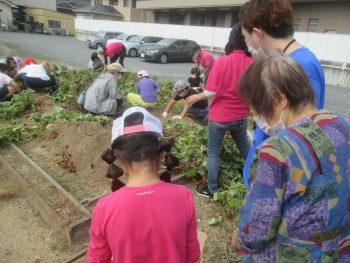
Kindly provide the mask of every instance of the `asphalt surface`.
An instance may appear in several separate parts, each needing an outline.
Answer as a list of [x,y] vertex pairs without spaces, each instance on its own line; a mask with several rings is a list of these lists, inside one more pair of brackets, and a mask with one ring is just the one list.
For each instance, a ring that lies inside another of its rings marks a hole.
[[[27,55],[36,57],[40,60],[46,60],[62,62],[72,66],[86,67],[89,61],[90,55],[93,51],[86,46],[85,42],[79,41],[73,38],[62,37],[58,36],[19,33],[18,33],[0,32],[0,46],[4,45],[24,56]],[[161,64],[142,61],[140,58],[125,58],[124,62],[125,66],[128,70],[137,72],[142,69],[147,70],[151,75],[174,80],[181,79],[187,79],[193,63],[176,62],[176,63]],[[340,113],[350,118],[350,89],[340,88],[335,86],[327,85],[326,92],[326,97],[325,108],[331,111]]]
[[[33,56],[37,54],[39,58],[46,57],[54,60],[61,61],[73,66],[87,67],[88,61],[89,63],[91,53],[96,50],[88,48],[84,41],[79,41],[71,37],[66,37],[46,35],[32,34],[5,32],[0,32],[0,45],[7,44],[14,45],[26,51]],[[169,79],[176,80],[184,78],[187,79],[194,64],[187,62],[170,62],[166,65],[158,63],[148,62],[144,61],[139,58],[132,58],[126,57],[124,61],[125,68],[131,71],[135,71],[136,72],[143,69],[147,70],[151,75]]]

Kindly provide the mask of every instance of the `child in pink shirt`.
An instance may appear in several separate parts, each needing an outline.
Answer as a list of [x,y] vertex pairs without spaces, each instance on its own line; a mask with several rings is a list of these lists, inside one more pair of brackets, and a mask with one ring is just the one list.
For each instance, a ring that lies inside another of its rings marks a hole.
[[[124,112],[123,116],[115,120],[112,129],[112,147],[104,153],[102,158],[110,164],[107,176],[113,178],[113,190],[120,189],[105,197],[100,199],[94,210],[90,232],[91,239],[87,255],[89,263],[117,262],[126,263],[188,263],[197,262],[200,256],[199,243],[197,237],[197,225],[192,193],[183,186],[170,184],[160,180],[165,178],[169,180],[169,172],[178,164],[178,160],[169,153],[175,141],[163,138],[161,122],[142,107],[132,107]],[[160,178],[158,174],[164,153],[167,170]],[[127,176],[127,181],[125,186],[117,179],[124,172]],[[114,158],[123,169],[121,169],[113,164]]]

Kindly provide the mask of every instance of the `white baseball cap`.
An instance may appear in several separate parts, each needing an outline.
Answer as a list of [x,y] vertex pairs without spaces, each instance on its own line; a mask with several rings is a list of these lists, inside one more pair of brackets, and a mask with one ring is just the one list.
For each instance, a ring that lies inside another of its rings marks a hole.
[[148,72],[144,70],[140,70],[138,73],[138,77],[149,77],[149,73]]
[[[112,137],[111,142],[113,143],[114,140],[121,136],[128,134],[150,131],[157,133],[162,136],[163,136],[162,129],[162,124],[159,119],[152,115],[145,109],[141,107],[137,106],[136,107],[132,107],[126,110],[121,117],[117,118],[113,123],[112,132]],[[143,119],[143,123],[142,124],[125,127],[124,121],[126,117],[137,112],[142,113],[144,117]]]

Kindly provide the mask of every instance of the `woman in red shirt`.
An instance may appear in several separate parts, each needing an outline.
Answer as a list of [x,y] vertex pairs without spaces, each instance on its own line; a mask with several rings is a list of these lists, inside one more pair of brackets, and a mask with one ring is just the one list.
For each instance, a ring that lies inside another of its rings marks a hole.
[[226,131],[229,131],[239,150],[242,157],[246,159],[250,146],[247,137],[247,121],[246,117],[249,111],[248,105],[237,95],[236,88],[239,80],[243,73],[253,60],[248,52],[239,23],[234,28],[234,34],[232,40],[228,43],[227,50],[231,50],[231,53],[218,59],[214,64],[210,73],[206,89],[203,93],[189,97],[185,102],[192,104],[204,98],[213,97],[209,112],[208,133],[208,185],[198,185],[195,190],[199,194],[206,197],[212,197],[214,193],[218,191],[218,180],[220,165],[220,156]]
[[107,66],[107,57],[111,58],[110,59],[110,64],[111,64],[115,62],[119,59],[119,64],[121,64],[124,68],[124,59],[126,55],[126,49],[124,45],[122,43],[118,42],[113,42],[108,44],[107,43],[104,55],[105,59],[105,63]]

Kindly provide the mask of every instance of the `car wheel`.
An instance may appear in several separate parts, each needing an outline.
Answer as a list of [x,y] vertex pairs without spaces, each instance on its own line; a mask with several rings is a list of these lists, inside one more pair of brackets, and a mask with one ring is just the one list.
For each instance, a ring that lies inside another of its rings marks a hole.
[[131,49],[129,52],[129,56],[132,57],[137,57],[138,53],[136,49]]
[[103,45],[101,43],[97,43],[96,45],[96,49],[101,48],[103,48]]
[[160,61],[163,65],[164,64],[168,62],[168,58],[167,54],[162,54],[160,57]]

